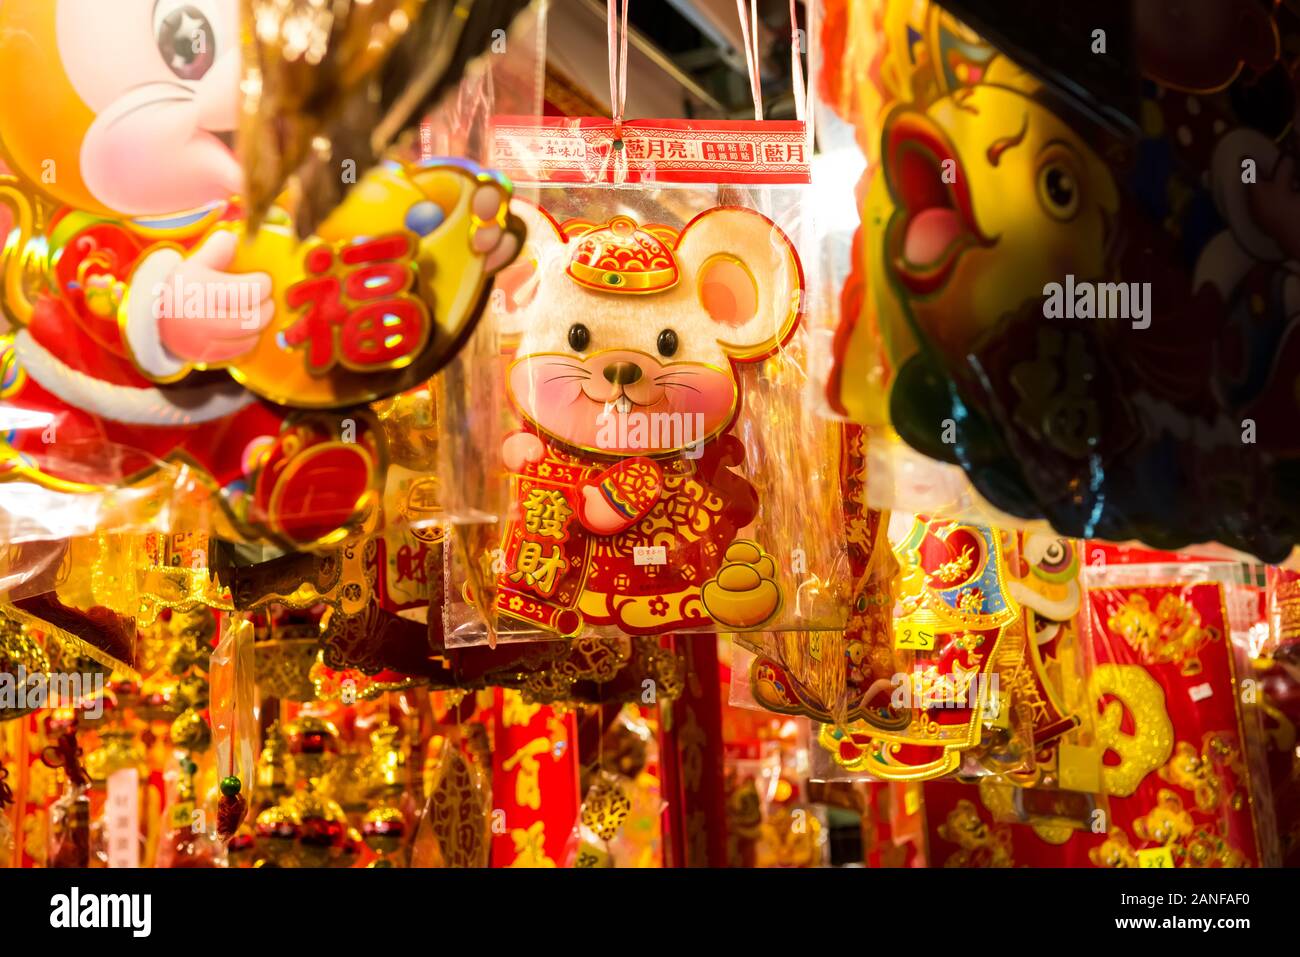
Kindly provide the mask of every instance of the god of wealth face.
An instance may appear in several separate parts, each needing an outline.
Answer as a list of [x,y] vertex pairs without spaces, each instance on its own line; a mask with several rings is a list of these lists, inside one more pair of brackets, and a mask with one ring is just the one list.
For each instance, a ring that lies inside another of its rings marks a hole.
[[[888,193],[888,225],[876,242],[883,244],[879,258],[891,286],[908,301],[920,332],[952,360],[966,356],[1001,317],[1043,294],[1044,286],[1069,274],[1090,278],[1104,275],[1120,199],[1109,169],[1079,132],[1068,126],[1038,98],[1039,84],[1003,58],[995,58],[977,85],[955,89],[922,112],[904,106],[885,119],[882,146],[882,169]],[[899,332],[886,338],[906,342],[910,337]]]

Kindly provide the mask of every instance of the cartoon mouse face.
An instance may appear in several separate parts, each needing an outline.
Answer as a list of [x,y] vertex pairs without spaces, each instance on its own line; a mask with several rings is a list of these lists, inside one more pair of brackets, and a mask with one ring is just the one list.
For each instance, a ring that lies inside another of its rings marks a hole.
[[680,232],[617,216],[603,224],[572,221],[560,226],[538,208],[516,202],[517,211],[529,224],[529,248],[522,261],[498,281],[497,307],[503,331],[520,339],[507,377],[510,400],[523,418],[546,435],[577,449],[617,456],[672,454],[716,436],[730,424],[739,406],[739,389],[733,363],[760,360],[788,339],[798,315],[802,280],[798,261],[785,233],[760,214],[742,208],[718,207],[701,214]]
[[0,108],[0,137],[10,160],[22,174],[61,202],[80,208],[129,216],[152,216],[187,211],[232,198],[242,190],[242,169],[231,147],[239,113],[239,6],[236,0],[49,0],[43,3],[5,3],[0,10],[0,32],[9,33],[5,66],[0,66],[10,101]]

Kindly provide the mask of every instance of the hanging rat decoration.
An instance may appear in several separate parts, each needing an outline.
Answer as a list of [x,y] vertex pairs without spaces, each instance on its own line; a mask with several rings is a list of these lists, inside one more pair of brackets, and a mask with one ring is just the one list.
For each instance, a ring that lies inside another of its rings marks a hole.
[[500,575],[495,609],[503,618],[573,636],[586,625],[614,625],[634,635],[719,625],[732,629],[758,628],[777,616],[782,600],[774,561],[758,543],[739,537],[759,512],[757,491],[736,469],[744,464],[745,448],[731,429],[742,406],[739,366],[769,357],[791,337],[801,313],[802,272],[795,250],[783,232],[764,216],[742,207],[716,207],[703,212],[680,230],[617,216],[599,222],[572,220],[560,225],[539,208],[517,203],[514,210],[528,222],[529,252],[497,285],[501,329],[519,339],[507,375],[506,392],[524,427],[508,436],[501,451],[512,480],[513,513],[503,538],[504,570]]

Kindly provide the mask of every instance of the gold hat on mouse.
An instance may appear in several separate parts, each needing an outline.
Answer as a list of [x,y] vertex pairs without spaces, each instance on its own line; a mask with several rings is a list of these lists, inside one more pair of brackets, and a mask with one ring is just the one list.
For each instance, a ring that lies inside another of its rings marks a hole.
[[576,242],[566,273],[576,282],[583,286],[605,292],[645,294],[663,291],[675,286],[679,278],[679,270],[670,245],[675,243],[679,233],[670,227],[661,225],[640,226],[630,217],[616,216],[600,225],[574,220],[565,223],[564,232]]

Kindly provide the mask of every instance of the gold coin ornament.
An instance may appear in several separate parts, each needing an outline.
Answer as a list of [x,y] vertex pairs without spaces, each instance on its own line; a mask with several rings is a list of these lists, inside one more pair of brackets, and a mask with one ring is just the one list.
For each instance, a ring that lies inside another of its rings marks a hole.
[[631,812],[631,802],[619,783],[607,774],[602,774],[592,785],[582,806],[580,817],[582,825],[603,840],[608,841],[615,839]]

